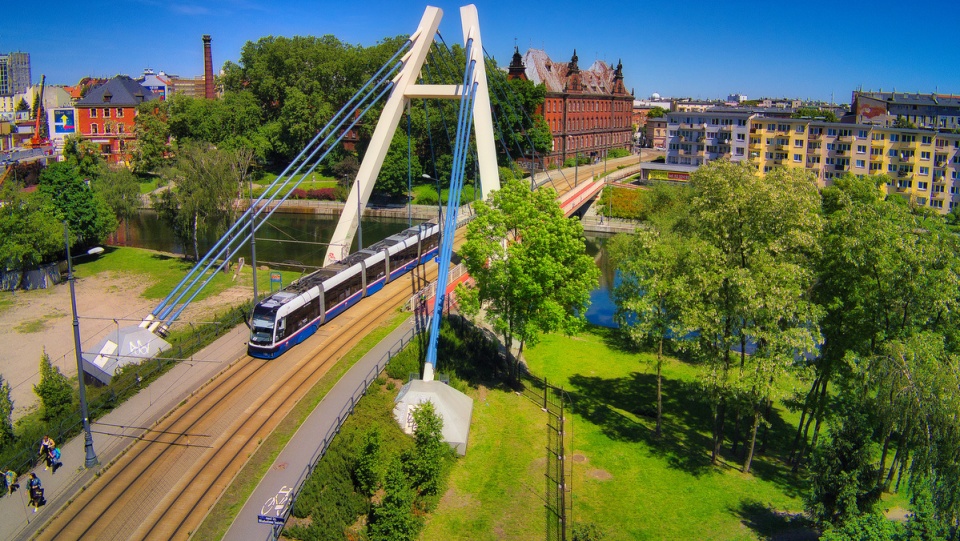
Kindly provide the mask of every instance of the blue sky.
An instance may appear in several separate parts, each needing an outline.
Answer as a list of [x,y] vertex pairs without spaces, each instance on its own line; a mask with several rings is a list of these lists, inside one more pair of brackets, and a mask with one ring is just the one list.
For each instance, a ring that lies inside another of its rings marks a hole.
[[[626,86],[642,98],[656,91],[664,96],[723,97],[735,91],[755,97],[798,97],[848,102],[853,89],[960,93],[960,48],[951,25],[960,19],[960,3],[954,0],[901,2],[878,0],[867,4],[819,2],[789,5],[747,0],[739,3],[689,2],[586,2],[582,0],[528,1],[478,0],[477,5],[485,48],[503,65],[507,63],[514,47],[543,49],[556,61],[567,61],[576,47],[583,68],[598,58],[614,64],[622,58]],[[201,34],[211,34],[215,70],[228,60],[237,61],[242,44],[270,35],[284,36],[333,34],[347,43],[369,45],[384,37],[413,32],[427,3],[404,0],[339,1],[193,0],[139,0],[67,2],[58,0],[43,4],[41,14],[21,10],[13,23],[0,24],[0,52],[29,51],[36,82],[42,73],[53,84],[74,84],[83,76],[139,75],[147,67],[187,77],[203,74]],[[461,39],[458,2],[432,2],[445,11],[440,30],[448,44]]]

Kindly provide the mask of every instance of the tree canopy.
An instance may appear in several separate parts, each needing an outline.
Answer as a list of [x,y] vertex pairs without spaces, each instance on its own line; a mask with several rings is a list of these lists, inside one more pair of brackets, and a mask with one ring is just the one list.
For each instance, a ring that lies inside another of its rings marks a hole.
[[[486,317],[496,332],[502,335],[508,352],[517,339],[521,353],[525,344],[537,344],[540,333],[559,331],[571,333],[582,327],[591,289],[595,289],[600,272],[586,252],[579,221],[565,218],[555,199],[553,190],[543,189],[532,192],[525,183],[510,179],[497,191],[492,193],[490,202],[478,201],[475,205],[477,217],[467,226],[466,241],[461,250],[466,266],[477,285],[476,289],[459,291],[458,296],[465,311],[476,314],[482,306],[486,311]],[[517,378],[517,364],[514,358],[512,375]]]

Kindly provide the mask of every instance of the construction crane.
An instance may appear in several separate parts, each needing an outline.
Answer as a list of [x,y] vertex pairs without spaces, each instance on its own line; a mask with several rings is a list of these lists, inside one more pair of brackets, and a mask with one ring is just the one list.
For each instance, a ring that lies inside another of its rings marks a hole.
[[29,148],[42,148],[50,144],[48,138],[44,137],[41,130],[42,122],[45,113],[43,103],[45,83],[45,75],[41,75],[41,79],[40,90],[37,102],[35,117],[35,126],[33,135],[25,146]]

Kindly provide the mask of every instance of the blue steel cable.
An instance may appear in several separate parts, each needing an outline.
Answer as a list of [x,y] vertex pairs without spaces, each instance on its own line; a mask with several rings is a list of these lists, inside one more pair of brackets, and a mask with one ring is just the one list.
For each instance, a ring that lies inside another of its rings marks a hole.
[[[260,212],[259,204],[268,193],[273,193],[268,201],[272,201],[275,195],[289,182],[288,178],[276,191],[274,188],[279,180],[289,171],[292,166],[302,159],[304,155],[316,142],[337,117],[341,113],[351,106],[372,82],[377,81],[376,85],[382,84],[383,80],[379,78],[387,68],[391,66],[388,76],[397,70],[399,65],[394,65],[393,62],[408,49],[412,42],[408,40],[399,49],[354,95],[347,103],[331,120],[294,159],[264,192],[220,239],[201,261],[198,261],[191,271],[185,276],[151,313],[155,317],[174,296],[178,291],[190,278],[219,246],[225,240],[232,236],[238,223],[243,223],[252,210],[255,218]],[[356,105],[348,114],[354,113],[357,109]],[[209,264],[203,270],[205,273],[209,268]],[[369,91],[365,97],[369,98]]]
[[[343,117],[335,127],[330,130],[326,127],[321,130],[321,133],[328,132],[320,144],[314,145],[313,149],[307,157],[302,160],[295,170],[274,192],[268,202],[272,202],[276,200],[277,194],[294,178],[299,175],[301,179],[294,183],[293,188],[299,185],[305,177],[311,173],[325,156],[328,154],[333,145],[327,146],[327,143],[334,134],[339,133],[334,140],[334,144],[342,139],[344,133],[358,121],[359,117],[354,118],[347,130],[340,130],[344,123],[357,108],[370,98],[370,92],[352,110],[352,111]],[[224,253],[230,250],[235,238],[230,240],[213,255],[215,250],[237,225],[235,223],[229,232],[222,237],[215,247],[205,257],[203,261],[199,262],[194,268],[195,271],[204,261],[209,260],[203,270],[195,276],[188,286],[182,290],[173,302],[162,311],[156,319],[164,320],[172,310],[174,310],[181,299],[190,292],[203,275],[207,273],[216,261],[223,258],[223,263],[219,263],[218,266],[225,264],[228,259],[239,250],[240,245],[248,239],[249,235],[234,248],[226,258],[223,257]],[[306,171],[301,174],[300,172],[307,161],[313,158],[319,151],[325,147],[328,149],[319,160],[313,161],[313,165]],[[390,82],[385,85],[384,89],[367,107],[361,116],[365,115],[371,106],[382,98],[388,90],[392,88],[394,83]],[[201,291],[212,278],[212,273],[209,278],[203,282],[200,289],[193,293],[189,298],[188,303]],[[254,231],[260,227],[266,218],[269,218],[279,205],[271,209],[266,217],[258,223]],[[166,324],[167,325],[180,314],[185,307],[184,304]],[[292,191],[292,189],[280,198],[279,203],[281,203],[287,199]],[[258,218],[263,211],[262,207],[253,214],[254,218]],[[282,177],[278,177],[271,185],[269,191]],[[371,90],[371,92],[378,87],[374,86]],[[263,196],[256,201],[259,203]],[[184,283],[190,275],[188,273],[188,277],[184,279]],[[382,80],[376,84],[382,84]],[[291,164],[285,171],[293,165]],[[241,218],[247,215],[245,213]]]
[[[169,326],[182,312],[213,278],[216,273],[210,273],[208,277],[194,293],[181,305],[179,309],[164,322],[164,326]],[[386,95],[393,88],[394,83],[390,82],[384,88],[375,100],[371,101],[361,115],[357,116],[341,134],[335,142],[339,142],[345,133],[354,127],[359,120],[368,112],[370,108]],[[224,259],[226,261],[233,257],[255,232],[280,206],[279,204],[273,207],[262,220],[257,225],[252,232],[244,236],[241,241],[235,244],[235,246]],[[329,146],[304,175],[309,175],[316,167],[334,148],[336,144]],[[279,200],[280,204],[289,197],[290,191]],[[188,288],[177,300],[173,306],[176,306],[176,302],[191,288]],[[159,318],[161,319],[165,318],[165,315]]]
[[[431,319],[427,354],[425,361],[435,367],[437,342],[439,337],[439,326],[445,295],[446,284],[455,233],[460,191],[462,187],[466,147],[468,145],[472,123],[472,106],[477,86],[474,80],[475,61],[469,60],[464,73],[460,107],[458,118],[457,140],[455,147],[450,192],[447,204],[447,215],[445,220],[441,245],[435,302]],[[470,59],[474,40],[469,39],[466,46],[466,58]]]

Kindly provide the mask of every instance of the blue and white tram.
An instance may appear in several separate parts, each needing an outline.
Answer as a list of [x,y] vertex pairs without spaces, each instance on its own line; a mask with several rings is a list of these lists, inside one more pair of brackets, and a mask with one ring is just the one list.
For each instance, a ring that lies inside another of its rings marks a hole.
[[402,231],[353,254],[336,263],[306,276],[259,302],[254,309],[248,346],[248,356],[269,359],[275,358],[316,332],[321,325],[335,317],[363,298],[374,294],[391,281],[436,256],[440,242],[440,227],[437,223],[427,222]]

